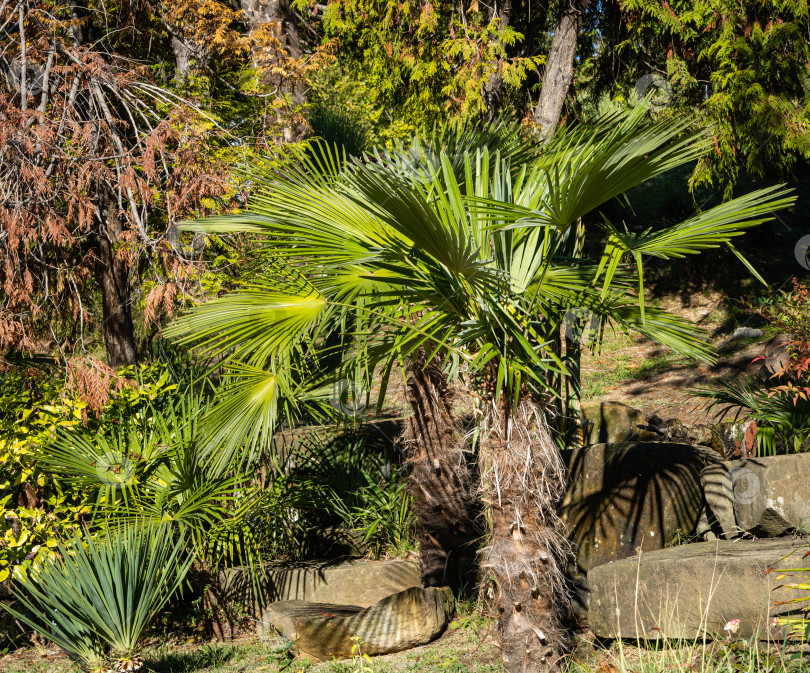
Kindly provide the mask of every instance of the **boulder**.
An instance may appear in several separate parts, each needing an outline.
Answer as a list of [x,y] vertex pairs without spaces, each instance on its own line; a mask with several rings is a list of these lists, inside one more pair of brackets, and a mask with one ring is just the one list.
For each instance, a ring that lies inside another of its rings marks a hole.
[[299,653],[321,661],[336,658],[347,658],[359,653],[373,655],[392,653],[427,643],[441,634],[454,610],[454,598],[450,587],[430,588],[413,587],[383,599],[367,608],[352,606],[294,601],[279,602],[268,606],[256,630],[261,637],[271,631],[278,631],[281,635],[295,643]]
[[706,465],[720,460],[720,456],[708,449],[685,444],[641,442],[637,443],[603,444],[563,451],[563,458],[568,469],[568,482],[560,513],[568,530],[569,539],[575,544],[575,557],[569,569],[576,590],[574,614],[581,620],[586,615],[588,590],[587,573],[595,567],[645,551],[663,548],[693,534],[704,507],[700,483],[700,472]]
[[799,528],[807,528],[810,524],[810,454],[792,454],[722,462],[707,467],[700,474],[709,513],[714,519],[719,533],[728,539],[743,531],[762,537],[778,537]]
[[417,560],[372,561],[353,559],[327,562],[314,562],[294,564],[268,564],[263,567],[257,578],[264,595],[263,600],[256,596],[253,581],[254,577],[249,568],[228,568],[219,574],[217,591],[225,598],[250,608],[256,617],[260,617],[270,602],[295,600],[324,603],[348,603],[362,607],[368,607],[385,597],[412,587],[421,587],[420,565]]
[[807,565],[801,561],[804,550],[784,558],[803,546],[800,541],[782,539],[700,542],[649,552],[594,568],[589,574],[590,591],[589,626],[596,636],[611,638],[677,638],[692,639],[719,634],[725,636],[724,628],[731,620],[740,619],[736,637],[781,637],[771,623],[773,616],[797,612],[797,605],[783,603],[807,593],[781,587],[780,574],[768,570]]
[[735,340],[760,339],[763,335],[763,330],[746,326],[742,326],[735,329],[730,338],[729,336],[728,342],[737,341]]
[[723,422],[712,424],[696,424],[688,426],[676,418],[664,420],[653,414],[647,420],[649,430],[655,431],[660,439],[665,439],[671,442],[705,446],[713,449],[724,458],[728,459],[741,457],[746,458],[755,455],[757,427],[755,421],[745,421]]
[[607,401],[605,402],[585,403],[581,405],[581,417],[583,444],[585,446],[600,443],[614,443],[640,440],[645,441],[655,438],[656,434],[648,430],[646,418],[642,412],[634,408],[619,402]]

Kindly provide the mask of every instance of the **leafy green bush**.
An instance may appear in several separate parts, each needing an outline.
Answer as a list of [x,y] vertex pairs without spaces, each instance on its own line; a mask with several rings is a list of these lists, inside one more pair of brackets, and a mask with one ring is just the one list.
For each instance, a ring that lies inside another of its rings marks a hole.
[[794,453],[810,450],[810,403],[806,400],[793,400],[790,395],[779,389],[783,385],[777,380],[750,376],[738,381],[722,381],[720,390],[700,389],[693,392],[696,396],[709,399],[708,408],[717,410],[720,418],[733,413],[734,417],[755,420],[757,425],[757,455],[774,455],[778,453]]
[[[369,440],[369,429],[359,428],[333,432],[320,428],[308,432],[291,447],[278,447],[284,459],[275,465],[275,471],[268,488],[288,494],[286,501],[295,507],[284,514],[284,521],[273,520],[267,526],[267,531],[277,531],[293,525],[297,532],[291,534],[292,545],[275,546],[277,554],[299,559],[302,550],[298,542],[307,529],[337,526],[359,532],[374,557],[401,556],[414,549],[414,517],[402,470],[394,454],[381,451]],[[284,513],[276,508],[276,517]]]
[[41,459],[41,450],[60,432],[80,430],[94,436],[101,436],[131,416],[144,400],[155,400],[173,389],[164,368],[150,366],[123,370],[115,379],[106,372],[93,381],[89,377],[89,369],[82,364],[71,370],[87,384],[106,386],[106,390],[95,389],[93,395],[105,402],[94,410],[78,384],[71,390],[66,384],[63,370],[46,361],[27,361],[7,369],[0,378],[0,581],[7,579],[15,567],[20,571],[51,555],[60,539],[90,515],[90,493],[79,485],[61,478],[46,468]]
[[415,516],[412,510],[412,500],[405,482],[397,471],[392,470],[386,479],[376,479],[367,470],[362,473],[367,482],[356,494],[360,503],[353,506],[345,520],[347,525],[362,532],[374,557],[388,556],[402,557],[414,549],[414,536]]
[[115,671],[138,670],[140,666],[138,655],[140,641],[149,624],[179,587],[194,558],[183,553],[183,540],[175,540],[168,527],[157,528],[140,525],[128,525],[114,529],[105,529],[103,536],[82,538],[78,533],[70,534],[68,545],[58,544],[54,558],[46,559],[23,578],[14,582],[14,593],[26,610],[21,612],[3,605],[14,616],[59,646],[86,669],[92,671],[107,671],[110,660]]
[[310,114],[309,121],[314,135],[326,142],[329,146],[336,145],[343,148],[348,155],[358,157],[365,152],[369,145],[369,132],[350,116],[343,111],[324,105],[320,105],[313,108]]
[[310,99],[316,106],[339,110],[363,130],[373,145],[388,146],[407,140],[412,137],[418,126],[406,116],[391,115],[376,92],[354,72],[339,63],[319,69],[313,74],[312,81],[313,85]]
[[778,330],[791,336],[784,344],[788,358],[785,363],[775,368],[772,378],[777,379],[780,384],[776,389],[796,401],[810,399],[810,290],[793,278],[793,291],[780,294],[776,300],[764,299],[760,313]]
[[40,449],[39,460],[50,473],[92,497],[88,523],[92,527],[111,520],[126,522],[144,520],[153,524],[167,523],[184,538],[190,553],[199,559],[201,566],[212,570],[226,565],[257,565],[264,555],[257,545],[247,517],[262,500],[254,474],[234,464],[221,465],[217,460],[205,460],[199,440],[201,422],[208,408],[208,399],[191,385],[174,385],[171,392],[153,400],[143,398],[120,423],[106,428],[104,432],[91,432],[81,426],[59,429],[53,439]]

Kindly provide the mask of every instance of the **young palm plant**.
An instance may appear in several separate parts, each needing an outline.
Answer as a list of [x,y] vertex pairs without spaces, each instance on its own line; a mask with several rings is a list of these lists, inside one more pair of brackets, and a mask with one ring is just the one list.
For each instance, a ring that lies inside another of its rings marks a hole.
[[138,655],[140,642],[146,629],[181,584],[194,558],[184,554],[184,541],[175,539],[166,527],[157,528],[143,525],[127,525],[106,531],[102,538],[72,534],[67,545],[58,545],[56,555],[15,582],[14,593],[25,609],[23,613],[3,605],[11,614],[57,645],[89,671],[138,671],[142,665]]
[[[210,403],[190,386],[183,386],[152,402],[147,402],[132,416],[105,435],[95,435],[79,427],[60,429],[53,440],[41,447],[38,458],[52,473],[96,496],[88,526],[95,535],[104,536],[108,523],[115,526],[141,523],[167,526],[183,544],[187,555],[195,560],[188,581],[201,591],[204,605],[216,605],[226,608],[217,592],[216,578],[222,567],[250,566],[252,582],[251,589],[257,601],[261,601],[263,562],[267,559],[254,523],[269,511],[276,513],[287,511],[306,495],[292,489],[260,488],[256,464],[248,465],[242,455],[232,454],[225,459],[203,444],[201,423]],[[225,634],[217,609],[207,626],[219,637]]]
[[[499,611],[505,671],[544,671],[556,667],[564,641],[559,619],[563,586],[559,563],[566,549],[555,511],[565,476],[547,424],[561,381],[571,374],[558,340],[566,311],[584,306],[608,323],[639,332],[682,353],[707,361],[714,355],[702,332],[685,320],[645,305],[641,269],[643,255],[671,258],[727,243],[791,201],[778,187],[747,195],[660,231],[633,234],[604,221],[599,228],[603,252],[594,260],[570,253],[572,236],[581,238],[582,217],[641,182],[699,157],[708,142],[704,133],[690,131],[689,119],[646,124],[638,113],[591,127],[565,130],[518,166],[500,156],[497,147],[475,146],[459,155],[435,145],[419,163],[406,153],[373,162],[295,162],[251,168],[255,189],[249,212],[197,222],[190,227],[202,231],[249,231],[270,234],[279,264],[273,275],[242,291],[199,306],[174,328],[173,334],[258,369],[274,362],[291,345],[308,339],[325,322],[339,325],[348,311],[359,317],[352,334],[367,368],[381,367],[382,397],[392,368],[409,359],[423,370],[441,360],[441,370],[462,378],[477,393],[483,500],[489,508],[490,541],[481,561]],[[442,428],[427,399],[417,399],[418,426]],[[433,481],[424,496],[438,502],[456,485]],[[254,418],[272,401],[256,394],[250,401]],[[636,265],[636,275],[624,266],[627,258]],[[434,395],[414,388],[415,397]]]

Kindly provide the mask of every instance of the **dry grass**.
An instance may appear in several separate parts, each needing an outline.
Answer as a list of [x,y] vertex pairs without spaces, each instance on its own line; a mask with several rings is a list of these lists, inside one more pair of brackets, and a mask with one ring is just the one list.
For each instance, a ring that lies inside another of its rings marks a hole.
[[566,673],[806,673],[810,668],[810,660],[803,652],[803,647],[796,645],[786,647],[753,640],[714,640],[688,641],[664,640],[646,643],[637,641],[615,641],[611,643],[600,643],[592,637],[580,636],[568,661]]

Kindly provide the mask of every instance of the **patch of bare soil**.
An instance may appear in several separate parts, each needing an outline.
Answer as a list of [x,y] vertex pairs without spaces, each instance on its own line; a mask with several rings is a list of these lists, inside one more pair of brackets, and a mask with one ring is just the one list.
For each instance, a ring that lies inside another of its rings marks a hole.
[[723,296],[716,294],[691,300],[687,308],[676,298],[667,299],[662,308],[695,322],[712,335],[711,341],[720,354],[716,363],[711,365],[678,356],[668,349],[640,335],[607,334],[601,352],[596,354],[584,353],[582,367],[583,399],[589,401],[619,401],[634,407],[649,415],[655,414],[663,419],[677,418],[687,425],[709,422],[714,419],[715,412],[706,410],[706,401],[692,395],[693,388],[715,388],[723,381],[731,381],[743,375],[757,373],[763,364],[752,361],[763,354],[768,337],[764,335],[753,343],[751,339],[731,340],[728,334],[721,331],[727,323],[720,308],[723,304]]

